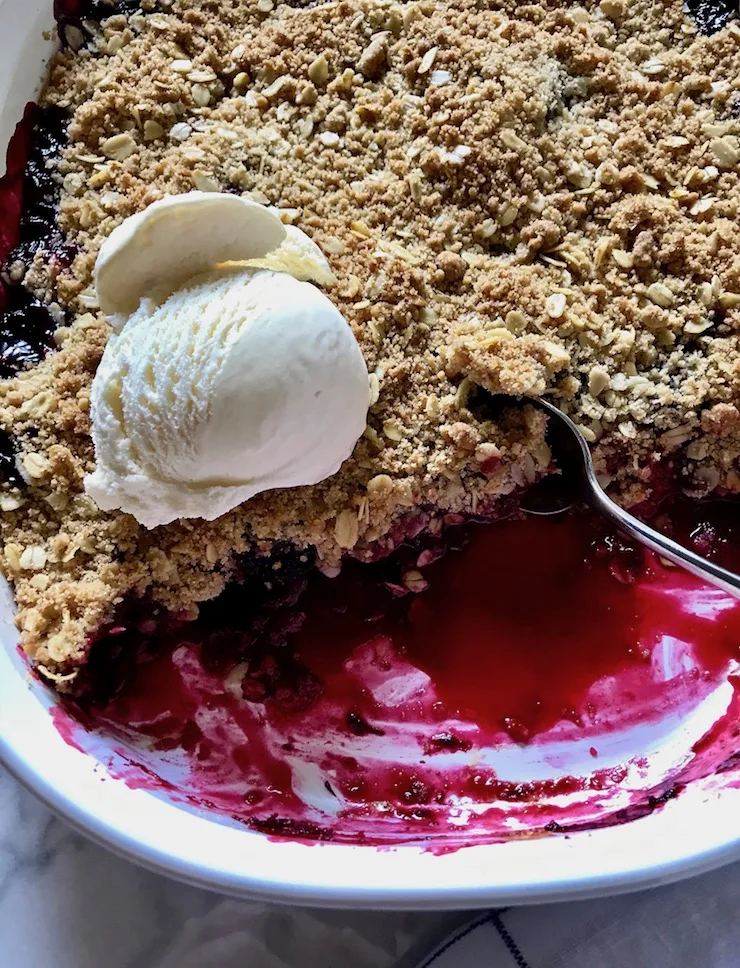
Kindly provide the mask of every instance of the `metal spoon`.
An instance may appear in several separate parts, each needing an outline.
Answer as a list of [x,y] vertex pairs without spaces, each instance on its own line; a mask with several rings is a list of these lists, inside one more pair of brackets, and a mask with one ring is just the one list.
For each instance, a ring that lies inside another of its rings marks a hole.
[[[733,596],[740,598],[740,575],[729,571],[700,556],[657,531],[625,510],[609,498],[598,482],[587,443],[571,419],[551,403],[543,399],[523,399],[549,414],[548,441],[551,447],[555,464],[560,468],[570,494],[613,522],[629,535],[664,558]],[[545,512],[527,508],[525,503],[524,508],[535,513],[558,513],[567,507]]]

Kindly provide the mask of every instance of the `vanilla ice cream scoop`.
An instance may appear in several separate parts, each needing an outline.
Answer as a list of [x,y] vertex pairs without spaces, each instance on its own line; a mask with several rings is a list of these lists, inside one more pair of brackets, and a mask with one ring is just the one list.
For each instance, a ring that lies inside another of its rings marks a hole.
[[339,470],[365,428],[369,399],[368,376],[362,354],[346,321],[327,297],[305,279],[331,280],[329,267],[317,246],[297,228],[285,228],[270,211],[234,196],[192,194],[161,201],[137,216],[133,232],[127,221],[112,233],[100,253],[96,276],[100,303],[117,327],[108,343],[92,387],[92,417],[97,469],[85,479],[86,490],[101,508],[126,510],[149,529],[181,517],[215,518],[264,490],[317,483]]
[[196,276],[224,263],[245,262],[292,273],[296,278],[326,285],[334,279],[324,255],[316,244],[298,228],[284,225],[275,213],[261,205],[234,195],[193,191],[182,195],[167,196],[127,219],[112,232],[102,245],[95,264],[95,285],[101,309],[114,326],[120,327],[145,297],[161,300]]

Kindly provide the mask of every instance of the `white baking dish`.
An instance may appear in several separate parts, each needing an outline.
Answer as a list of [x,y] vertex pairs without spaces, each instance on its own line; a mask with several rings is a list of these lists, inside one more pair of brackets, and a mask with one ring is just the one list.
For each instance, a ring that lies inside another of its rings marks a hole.
[[[91,838],[133,861],[189,882],[233,894],[310,904],[407,908],[453,908],[583,897],[650,886],[698,873],[740,857],[740,792],[737,772],[695,782],[680,796],[649,816],[623,825],[574,834],[473,846],[437,855],[415,845],[388,849],[327,843],[312,845],[271,839],[168,799],[164,793],[132,788],[110,776],[104,764],[115,759],[113,744],[103,737],[90,743],[85,753],[64,741],[51,716],[55,697],[31,677],[18,651],[11,596],[5,586],[0,596],[0,758],[6,767],[47,805]],[[0,148],[2,152],[27,100],[33,98],[51,45],[51,0],[0,0]],[[686,720],[660,722],[648,735],[629,732],[620,738],[624,756],[649,748],[663,765],[680,763],[714,718],[728,705],[730,685],[720,682]],[[521,779],[537,768],[532,752],[510,753],[496,765]],[[579,770],[577,752],[560,769]]]

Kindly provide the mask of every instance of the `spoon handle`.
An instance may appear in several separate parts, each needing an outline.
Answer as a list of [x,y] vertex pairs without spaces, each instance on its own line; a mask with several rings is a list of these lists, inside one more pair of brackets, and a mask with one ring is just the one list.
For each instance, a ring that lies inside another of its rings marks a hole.
[[580,483],[581,497],[596,511],[609,518],[632,537],[659,555],[736,598],[740,598],[740,575],[727,570],[684,547],[632,515],[610,499],[600,485],[596,475],[588,445],[572,420],[548,400],[540,398],[530,401],[545,411],[563,427],[569,431],[570,457],[580,463],[581,478]]
[[657,531],[619,506],[609,498],[589,473],[590,494],[588,499],[590,504],[603,514],[611,518],[620,528],[659,555],[736,598],[740,598],[740,575],[731,572],[700,556]]

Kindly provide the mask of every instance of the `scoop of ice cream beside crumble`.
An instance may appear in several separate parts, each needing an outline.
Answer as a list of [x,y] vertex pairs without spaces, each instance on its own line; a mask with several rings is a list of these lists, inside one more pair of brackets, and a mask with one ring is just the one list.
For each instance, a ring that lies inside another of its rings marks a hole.
[[333,277],[321,250],[300,230],[286,225],[270,210],[239,197],[195,192],[162,199],[117,227],[102,247],[95,267],[99,304],[114,327],[92,387],[92,419],[97,469],[85,479],[86,490],[102,510],[122,509],[150,528],[184,517],[216,518],[259,493],[274,488],[315,484],[337,472],[365,428],[369,400],[368,375],[361,351],[345,319],[314,282],[327,284]]

